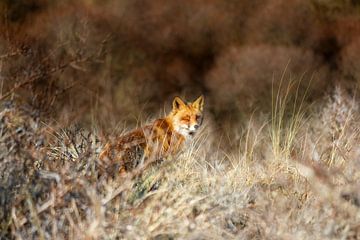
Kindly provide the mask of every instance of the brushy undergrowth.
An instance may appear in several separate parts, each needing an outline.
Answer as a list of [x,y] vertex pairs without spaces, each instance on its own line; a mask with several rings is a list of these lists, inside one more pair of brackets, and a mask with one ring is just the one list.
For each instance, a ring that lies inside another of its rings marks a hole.
[[[251,117],[235,151],[224,151],[219,148],[210,123],[206,124],[191,146],[176,158],[166,160],[134,176],[121,178],[111,170],[111,166],[99,162],[98,155],[102,142],[95,130],[86,130],[76,126],[62,128],[54,123],[42,121],[33,109],[24,107],[11,102],[3,102],[0,116],[1,216],[1,237],[6,238],[29,239],[191,239],[288,239],[356,239],[360,237],[359,220],[360,195],[359,188],[359,148],[356,144],[359,140],[359,113],[355,100],[337,87],[334,92],[317,105],[320,110],[312,106],[305,110],[293,104],[284,96],[278,95],[272,117]],[[287,118],[284,113],[295,108],[294,112],[299,111],[295,118]]]
[[[210,0],[187,1],[137,0],[107,1],[87,0],[6,0],[0,2],[0,112],[0,239],[360,239],[359,145],[360,111],[357,85],[359,81],[360,28],[359,5],[357,1],[321,0],[224,1]],[[205,124],[193,143],[179,155],[124,178],[119,177],[113,165],[99,161],[98,155],[105,143],[126,131],[143,123],[169,108],[169,103],[176,94],[190,99],[201,94],[205,95]]]

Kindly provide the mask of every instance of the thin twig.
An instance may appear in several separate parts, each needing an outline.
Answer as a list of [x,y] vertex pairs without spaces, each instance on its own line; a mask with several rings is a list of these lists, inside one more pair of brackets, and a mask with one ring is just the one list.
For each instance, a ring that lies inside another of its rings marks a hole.
[[[38,79],[43,75],[43,73],[39,73],[31,76],[27,79],[21,82],[15,84],[13,88],[6,93],[4,95],[0,96],[0,101],[3,100],[11,95],[18,89],[34,82]],[[86,57],[88,58],[78,60],[74,60],[67,63],[63,64],[48,71],[47,74],[52,74],[59,71],[64,69],[70,65],[74,63],[84,62],[88,61],[90,57]]]

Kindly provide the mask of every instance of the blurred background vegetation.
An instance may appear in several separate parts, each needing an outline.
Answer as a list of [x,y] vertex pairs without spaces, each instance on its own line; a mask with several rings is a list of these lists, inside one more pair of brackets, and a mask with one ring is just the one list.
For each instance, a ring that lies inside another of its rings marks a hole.
[[[360,239],[360,161],[360,115],[358,85],[360,78],[360,2],[355,0],[195,0],[189,1],[159,0],[0,0],[0,239],[281,239]],[[160,115],[169,110],[173,96],[179,95],[190,101],[205,94],[205,124],[185,152],[175,158],[148,169],[140,176],[134,175],[124,179],[115,174],[117,166],[97,159],[104,144],[124,131]]]
[[0,37],[0,53],[2,93],[11,93],[8,98],[16,99],[41,109],[41,115],[49,115],[61,122],[91,124],[95,122],[107,133],[125,119],[131,126],[163,110],[161,107],[177,94],[190,100],[204,92],[206,99],[206,108],[217,129],[223,131],[240,122],[252,111],[270,112],[272,88],[278,88],[281,81],[300,81],[300,92],[307,92],[307,100],[314,101],[338,85],[353,93],[360,76],[360,3],[350,0],[291,0],[215,1],[201,0],[191,1],[137,0],[107,1],[87,0],[74,1],[64,0],[5,0],[0,3],[1,28]]

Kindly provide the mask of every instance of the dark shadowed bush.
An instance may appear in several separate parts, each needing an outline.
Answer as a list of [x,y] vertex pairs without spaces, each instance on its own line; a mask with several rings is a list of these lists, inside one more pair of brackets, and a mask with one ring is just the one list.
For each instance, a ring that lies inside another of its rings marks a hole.
[[[208,74],[206,83],[211,92],[216,100],[213,104],[220,110],[223,106],[232,107],[237,110],[244,111],[251,109],[271,109],[272,90],[277,91],[281,84],[287,87],[291,81],[296,82],[300,81],[300,87],[299,91],[304,92],[309,88],[308,95],[316,95],[322,92],[327,83],[328,73],[326,66],[322,64],[320,59],[315,56],[311,51],[294,47],[284,47],[268,45],[252,45],[254,46],[235,47],[231,47],[226,51],[217,59],[215,66]],[[296,91],[296,86],[291,90]]]
[[[33,72],[43,76],[31,84],[18,88],[16,92],[26,97],[26,101],[39,106],[51,105],[52,112],[65,118],[66,122],[77,121],[91,122],[95,119],[102,124],[104,118],[114,126],[119,119],[126,119],[136,125],[137,119],[146,118],[150,112],[158,111],[160,106],[178,93],[191,97],[203,92],[209,101],[217,105],[212,111],[227,111],[235,108],[229,102],[231,97],[235,105],[250,106],[267,102],[270,96],[272,79],[277,82],[289,62],[287,71],[294,79],[303,76],[303,89],[311,79],[309,98],[317,98],[322,91],[315,90],[333,86],[334,79],[346,80],[350,85],[356,82],[354,56],[355,37],[358,33],[359,20],[355,13],[346,4],[332,14],[327,9],[334,9],[332,2],[327,5],[318,1],[306,2],[297,0],[287,1],[197,1],[185,2],[156,0],[152,1],[76,1],[30,1],[3,2],[1,9],[5,16],[1,23],[5,30],[1,35],[1,54],[11,56],[3,59],[4,92]],[[11,11],[22,16],[8,19]],[[224,93],[228,93],[228,100],[223,100]],[[50,71],[60,66],[59,72]],[[141,118],[138,108],[143,113]]]

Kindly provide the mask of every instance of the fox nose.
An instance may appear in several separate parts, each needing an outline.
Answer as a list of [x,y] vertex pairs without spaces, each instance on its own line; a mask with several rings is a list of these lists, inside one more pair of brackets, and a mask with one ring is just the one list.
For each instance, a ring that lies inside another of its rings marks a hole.
[[200,127],[197,123],[195,126],[194,124],[194,128],[197,129]]

